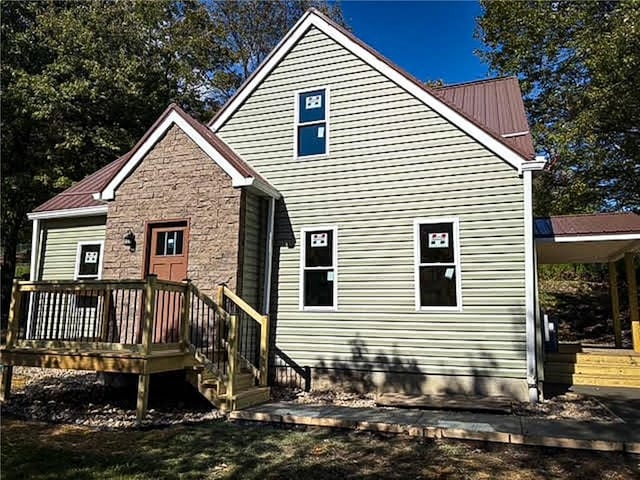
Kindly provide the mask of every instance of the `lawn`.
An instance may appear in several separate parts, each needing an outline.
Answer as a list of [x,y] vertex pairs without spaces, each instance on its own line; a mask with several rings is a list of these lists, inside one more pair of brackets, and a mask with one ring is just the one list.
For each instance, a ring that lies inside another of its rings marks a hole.
[[374,479],[525,479],[640,479],[640,457],[628,455],[447,441],[435,441],[396,436],[384,436],[361,432],[344,432],[324,430],[289,430],[257,425],[239,425],[223,421],[150,430],[97,430],[81,427],[28,422],[4,418],[2,424],[2,479],[218,479],[336,479],[351,478]]

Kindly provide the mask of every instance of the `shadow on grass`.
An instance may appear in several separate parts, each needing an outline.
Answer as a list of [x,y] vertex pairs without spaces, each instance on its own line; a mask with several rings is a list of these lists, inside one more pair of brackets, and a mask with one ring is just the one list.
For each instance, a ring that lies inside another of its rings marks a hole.
[[232,479],[273,479],[398,478],[561,478],[570,480],[608,478],[628,479],[637,478],[637,459],[621,455],[571,451],[411,439],[403,437],[387,437],[365,433],[322,430],[286,430],[269,427],[232,424],[222,421],[208,424],[142,431],[98,431],[82,428],[8,421],[2,427],[2,454],[3,478],[56,479],[96,478],[177,479],[227,478]]

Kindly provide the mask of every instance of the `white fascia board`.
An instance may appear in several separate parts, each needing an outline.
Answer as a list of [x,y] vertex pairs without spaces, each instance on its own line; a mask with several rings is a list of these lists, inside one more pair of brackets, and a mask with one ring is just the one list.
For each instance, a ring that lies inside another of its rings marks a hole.
[[170,127],[175,124],[232,178],[232,186],[245,186],[249,180],[239,172],[207,141],[186,121],[176,112],[173,111],[168,114],[166,119],[155,129],[149,137],[100,194],[99,198],[103,200],[113,200],[115,197],[115,192],[118,187],[135,168],[144,157],[153,147]]
[[530,160],[523,163],[520,168],[520,172],[527,171],[536,171],[543,170],[547,162],[546,157],[537,156],[534,160]]
[[536,239],[536,243],[573,243],[578,242],[601,241],[615,241],[636,240],[640,240],[640,233],[633,233],[629,234],[609,234],[593,235],[571,236],[541,237]]
[[252,187],[260,193],[275,199],[279,199],[281,196],[280,192],[268,183],[260,178],[252,177],[247,177],[240,180],[232,182],[232,186],[237,188],[246,187]]
[[[457,112],[411,80],[406,76],[390,66],[324,20],[324,19],[310,11],[294,27],[267,59],[264,65],[250,81],[231,101],[218,117],[211,123],[210,128],[216,133],[271,72],[307,31],[312,26],[317,28],[345,48],[369,65],[448,120],[515,168],[521,173],[524,165],[535,162],[527,160]],[[538,166],[533,170],[542,168]]]
[[106,214],[108,209],[108,205],[102,205],[98,206],[86,207],[68,209],[38,212],[32,212],[27,214],[27,218],[33,221],[38,220],[60,218],[68,218],[77,217],[94,216]]

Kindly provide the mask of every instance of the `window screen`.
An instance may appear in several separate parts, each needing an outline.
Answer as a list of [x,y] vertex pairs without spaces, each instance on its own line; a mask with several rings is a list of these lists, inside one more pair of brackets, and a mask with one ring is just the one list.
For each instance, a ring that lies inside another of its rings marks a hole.
[[298,94],[297,100],[298,106],[298,115],[296,119],[296,130],[297,156],[301,157],[326,154],[327,150],[327,113],[328,111],[326,90],[317,90]]
[[335,257],[336,245],[335,230],[331,229],[321,229],[323,230],[303,231],[304,243],[302,260],[303,264],[302,299],[302,308],[311,307],[330,308],[335,307],[336,303],[335,293],[336,289],[336,261]]

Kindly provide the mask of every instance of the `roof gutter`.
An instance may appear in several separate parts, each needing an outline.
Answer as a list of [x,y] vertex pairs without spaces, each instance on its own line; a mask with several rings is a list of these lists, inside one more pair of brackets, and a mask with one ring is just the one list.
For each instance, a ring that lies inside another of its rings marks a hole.
[[268,183],[260,178],[254,177],[247,177],[240,180],[235,180],[232,182],[232,186],[237,188],[240,187],[252,187],[269,197],[278,200],[281,196],[280,192]]
[[520,164],[518,171],[521,174],[527,171],[539,171],[544,169],[547,163],[546,157],[542,156],[536,156],[534,160],[525,161]]

